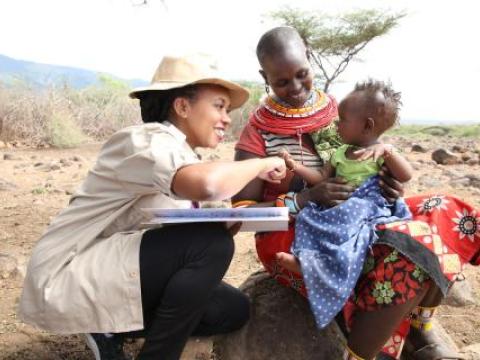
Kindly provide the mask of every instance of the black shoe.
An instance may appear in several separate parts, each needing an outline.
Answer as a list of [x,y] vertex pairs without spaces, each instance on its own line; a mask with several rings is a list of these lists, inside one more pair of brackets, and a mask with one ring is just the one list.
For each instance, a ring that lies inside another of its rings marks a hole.
[[123,351],[123,339],[119,339],[112,335],[108,336],[104,334],[89,333],[91,334],[84,334],[87,345],[93,352],[96,360],[128,360]]

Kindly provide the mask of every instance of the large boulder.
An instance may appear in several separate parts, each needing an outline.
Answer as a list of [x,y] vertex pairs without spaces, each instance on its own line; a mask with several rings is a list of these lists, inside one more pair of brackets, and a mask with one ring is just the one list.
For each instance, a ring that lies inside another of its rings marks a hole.
[[463,280],[454,282],[442,304],[451,306],[456,307],[462,307],[470,305],[476,305],[477,303],[475,297],[474,297],[472,288],[469,281],[464,277]]
[[455,154],[445,149],[441,148],[434,151],[433,151],[431,156],[434,161],[438,164],[446,165],[457,164],[461,162],[460,158]]
[[316,326],[307,301],[294,290],[281,286],[265,272],[259,272],[250,276],[240,288],[251,298],[251,317],[249,322],[239,331],[216,338],[215,343],[215,354],[219,360],[314,360],[342,359],[344,337],[335,322],[320,331]]

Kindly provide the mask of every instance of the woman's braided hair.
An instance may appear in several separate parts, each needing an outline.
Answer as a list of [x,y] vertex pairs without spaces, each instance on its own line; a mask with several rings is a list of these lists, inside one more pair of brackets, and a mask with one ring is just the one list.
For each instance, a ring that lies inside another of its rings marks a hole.
[[146,91],[137,95],[140,101],[141,116],[144,123],[161,122],[168,120],[172,106],[174,100],[179,97],[183,97],[193,101],[195,100],[199,89],[199,85],[189,85],[182,87],[169,90],[158,90]]

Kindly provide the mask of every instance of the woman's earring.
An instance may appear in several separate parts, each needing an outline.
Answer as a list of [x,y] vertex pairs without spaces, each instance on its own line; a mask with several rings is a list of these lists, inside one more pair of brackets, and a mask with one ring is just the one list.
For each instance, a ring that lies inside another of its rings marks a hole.
[[265,82],[265,90],[268,95],[270,94],[270,88],[267,82]]

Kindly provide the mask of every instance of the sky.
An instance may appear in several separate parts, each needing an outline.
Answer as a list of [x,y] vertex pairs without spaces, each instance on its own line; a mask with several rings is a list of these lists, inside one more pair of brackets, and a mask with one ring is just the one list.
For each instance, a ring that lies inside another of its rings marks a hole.
[[[149,80],[163,55],[183,55],[202,54],[214,60],[223,75],[231,79],[261,81],[254,49],[260,37],[266,30],[278,25],[267,14],[290,4],[283,0],[148,0],[147,5],[140,5],[144,0],[0,0],[0,54],[19,59],[52,64],[71,66],[110,73],[123,78],[137,78]],[[395,89],[402,92],[403,106],[401,116],[404,123],[429,121],[453,123],[480,122],[480,103],[477,99],[477,87],[480,82],[480,22],[478,18],[480,3],[476,0],[294,0],[295,7],[310,11],[321,11],[335,15],[347,11],[363,8],[387,9],[393,11],[405,11],[409,14],[388,34],[371,42],[360,54],[360,59],[351,64],[330,91],[339,100],[350,91],[356,82],[370,77],[391,81]]]

